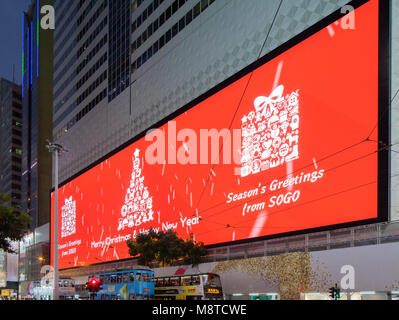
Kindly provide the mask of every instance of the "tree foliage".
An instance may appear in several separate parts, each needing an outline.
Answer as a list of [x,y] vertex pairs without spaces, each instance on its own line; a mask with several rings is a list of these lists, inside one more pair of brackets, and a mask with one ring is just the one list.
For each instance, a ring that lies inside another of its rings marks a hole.
[[157,263],[163,266],[190,264],[193,266],[200,264],[205,256],[207,255],[207,250],[202,242],[195,242],[192,238],[185,240],[177,236],[177,233],[171,230],[156,232],[152,229],[147,233],[138,235],[135,241],[131,240],[126,241],[129,248],[129,254],[134,257],[138,257],[138,264],[141,265],[152,267]]
[[31,222],[31,217],[27,214],[15,208],[10,205],[10,199],[8,195],[4,194],[0,194],[0,248],[6,252],[11,253],[16,253],[12,248],[9,241],[20,241],[28,231],[28,227]]

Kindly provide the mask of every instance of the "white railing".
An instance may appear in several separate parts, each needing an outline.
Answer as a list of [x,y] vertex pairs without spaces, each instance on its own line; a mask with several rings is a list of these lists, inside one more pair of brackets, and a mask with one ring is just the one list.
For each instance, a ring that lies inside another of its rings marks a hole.
[[[295,236],[253,242],[246,244],[234,245],[218,248],[213,248],[208,250],[208,255],[204,262],[211,262],[231,260],[263,256],[268,256],[297,251],[321,251],[336,248],[355,247],[367,245],[373,245],[392,242],[399,242],[399,221],[389,222],[321,232]],[[138,265],[136,260],[129,260],[127,261],[119,261],[62,271],[61,274],[69,277],[115,271],[124,269],[125,270],[134,268]]]

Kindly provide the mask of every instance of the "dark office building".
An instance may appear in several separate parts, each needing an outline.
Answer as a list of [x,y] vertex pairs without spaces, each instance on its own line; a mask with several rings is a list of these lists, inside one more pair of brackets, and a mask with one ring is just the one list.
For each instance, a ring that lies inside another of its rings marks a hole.
[[[22,116],[21,93],[21,87],[5,79],[0,78],[0,194],[7,194],[11,200],[10,204],[17,209],[21,204],[21,166],[22,144]],[[0,250],[0,288],[13,290],[17,290],[17,255],[13,254],[8,254]]]
[[12,206],[17,207],[21,206],[21,166],[22,144],[22,116],[21,93],[21,87],[5,79],[0,79],[0,193],[5,193],[10,197]]
[[22,136],[23,141],[22,160],[22,208],[32,216],[32,230],[49,222],[50,218],[49,192],[51,187],[52,171],[52,157],[46,147],[47,141],[52,139],[52,97],[53,93],[52,86],[53,66],[52,62],[53,52],[53,30],[49,29],[45,30],[40,27],[40,7],[46,5],[52,5],[52,1],[34,0],[28,11],[23,13],[23,50],[22,54],[23,64],[22,98],[23,102],[23,118],[24,124]]

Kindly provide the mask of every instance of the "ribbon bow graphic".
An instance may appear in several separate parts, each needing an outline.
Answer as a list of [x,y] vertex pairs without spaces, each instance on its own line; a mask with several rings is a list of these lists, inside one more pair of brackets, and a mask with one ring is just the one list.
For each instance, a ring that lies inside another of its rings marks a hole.
[[[257,112],[261,112],[262,115],[266,117],[270,115],[272,113],[271,110],[277,102],[281,101],[283,98],[284,87],[285,86],[281,85],[276,88],[273,91],[269,97],[267,97],[261,96],[255,99],[254,103],[255,109]],[[268,111],[268,106],[270,106],[270,108]]]

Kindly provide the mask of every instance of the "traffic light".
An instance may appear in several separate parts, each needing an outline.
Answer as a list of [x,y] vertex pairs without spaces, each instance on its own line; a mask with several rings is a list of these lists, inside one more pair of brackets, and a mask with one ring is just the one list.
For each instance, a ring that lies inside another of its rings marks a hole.
[[331,298],[335,300],[336,296],[335,295],[335,287],[331,287],[330,289],[329,287],[329,294]]
[[335,287],[333,287],[329,288],[329,292],[330,296],[333,300],[338,300],[340,297],[340,290],[337,285],[336,283]]
[[340,299],[340,289],[338,288],[336,288],[335,293],[335,297],[336,301],[338,299]]
[[95,293],[101,290],[102,290],[102,283],[98,280],[94,278],[92,279],[90,279],[86,284],[86,289],[90,292]]

